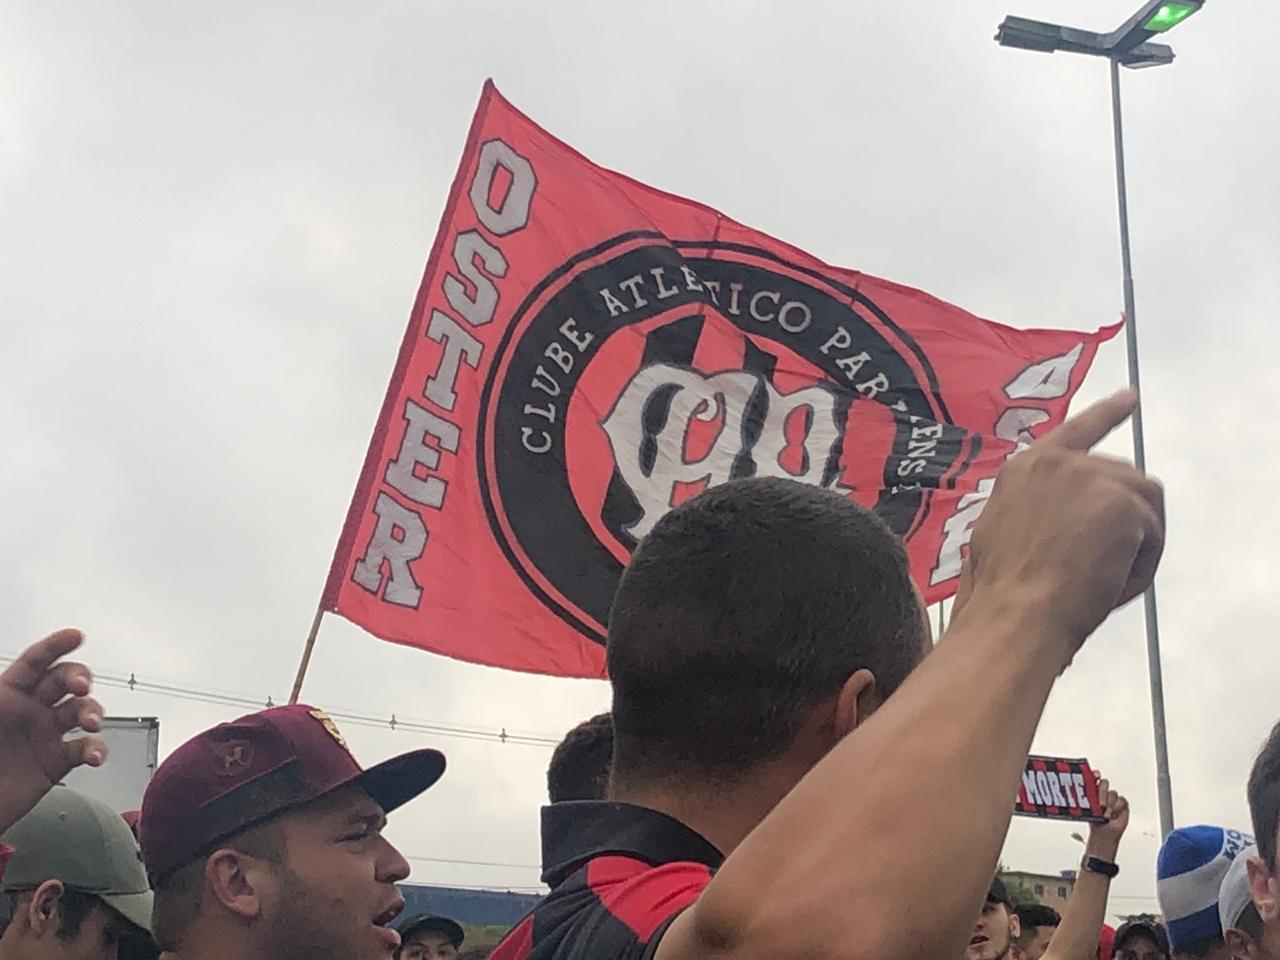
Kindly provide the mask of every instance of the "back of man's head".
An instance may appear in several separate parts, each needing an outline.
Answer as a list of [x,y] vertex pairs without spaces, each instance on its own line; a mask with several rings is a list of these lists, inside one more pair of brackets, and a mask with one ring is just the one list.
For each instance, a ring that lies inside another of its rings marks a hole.
[[613,729],[611,713],[605,712],[583,722],[571,730],[554,751],[547,773],[549,799],[553,803],[565,801],[601,800],[606,798],[613,750]]
[[1038,928],[1055,928],[1061,924],[1061,916],[1057,910],[1046,905],[1036,903],[1016,906],[1014,912],[1019,918],[1024,935],[1029,929],[1033,931]]
[[1019,955],[1026,960],[1038,960],[1043,954],[1053,931],[1058,927],[1061,921],[1060,913],[1051,907],[1037,903],[1016,906],[1014,912],[1020,923],[1020,932],[1014,944]]
[[901,542],[876,515],[834,492],[784,479],[757,477],[713,488],[669,512],[636,549],[619,585],[609,620],[608,667],[613,686],[614,776],[619,780],[697,783],[732,780],[788,750],[807,712],[836,694],[855,671],[870,670],[880,699],[895,691],[927,651],[927,627]]

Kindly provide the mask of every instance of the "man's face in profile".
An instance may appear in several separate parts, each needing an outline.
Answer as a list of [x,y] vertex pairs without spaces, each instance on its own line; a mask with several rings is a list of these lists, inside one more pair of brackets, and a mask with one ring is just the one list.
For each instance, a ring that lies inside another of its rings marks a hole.
[[984,904],[965,953],[965,960],[1001,960],[1009,955],[1013,938],[1017,936],[1020,928],[1017,916],[1010,913],[1005,904],[989,900]]

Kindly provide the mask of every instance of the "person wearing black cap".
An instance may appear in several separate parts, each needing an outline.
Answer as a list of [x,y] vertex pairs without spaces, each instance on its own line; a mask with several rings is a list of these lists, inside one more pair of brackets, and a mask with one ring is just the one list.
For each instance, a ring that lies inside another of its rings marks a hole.
[[965,952],[965,960],[1005,960],[1010,954],[1014,940],[1020,935],[1020,921],[1006,887],[998,876],[992,880],[981,912]]
[[410,919],[399,926],[401,945],[395,960],[455,960],[464,941],[464,930],[455,920],[440,916],[418,916]]
[[1156,921],[1143,918],[1137,918],[1123,924],[1117,931],[1113,943],[1113,960],[1170,960],[1170,946],[1168,937],[1162,925]]

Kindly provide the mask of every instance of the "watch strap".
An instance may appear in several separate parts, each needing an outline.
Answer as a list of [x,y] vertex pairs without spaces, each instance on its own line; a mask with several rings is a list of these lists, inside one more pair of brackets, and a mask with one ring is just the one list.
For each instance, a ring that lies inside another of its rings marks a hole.
[[1090,856],[1085,856],[1081,865],[1083,869],[1109,878],[1113,878],[1117,876],[1119,872],[1119,867],[1116,863],[1096,857]]

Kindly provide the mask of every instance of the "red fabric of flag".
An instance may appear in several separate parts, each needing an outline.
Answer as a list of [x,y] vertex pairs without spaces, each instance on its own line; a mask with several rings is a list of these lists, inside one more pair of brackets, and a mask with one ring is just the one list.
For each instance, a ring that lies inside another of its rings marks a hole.
[[603,676],[605,625],[613,589],[632,548],[667,510],[709,486],[750,475],[784,475],[835,490],[877,511],[906,542],[916,580],[929,603],[954,593],[968,536],[1003,461],[1062,419],[1098,348],[1120,325],[1093,332],[1018,330],[986,321],[914,289],[828,264],[706,207],[600,168],[520,114],[488,83],[483,93],[331,568],[322,605],[382,638],[474,662],[554,675]]

